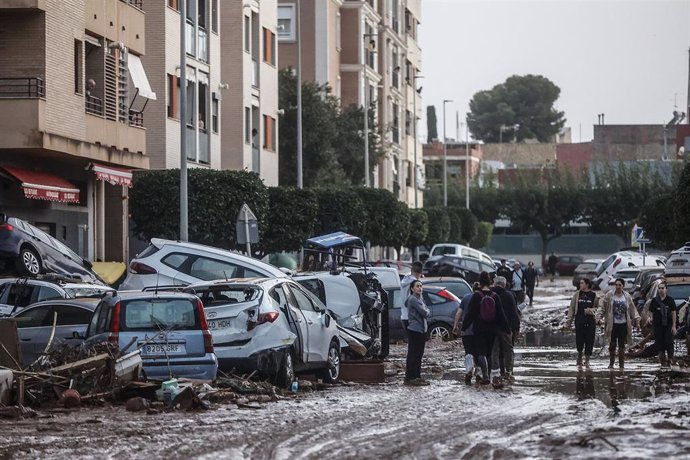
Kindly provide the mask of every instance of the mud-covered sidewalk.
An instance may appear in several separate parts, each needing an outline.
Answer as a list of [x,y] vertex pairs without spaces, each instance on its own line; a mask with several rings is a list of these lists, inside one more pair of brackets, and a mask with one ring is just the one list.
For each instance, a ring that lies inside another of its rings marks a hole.
[[607,370],[607,358],[598,341],[591,371],[581,371],[575,366],[574,335],[558,332],[573,288],[566,279],[543,283],[536,293],[535,306],[525,311],[523,325],[526,333],[516,350],[515,382],[500,391],[483,386],[464,384],[463,352],[460,341],[427,343],[423,372],[432,384],[427,387],[403,387],[405,344],[394,345],[386,367],[388,382],[374,385],[340,384],[319,392],[301,392],[296,396],[256,405],[217,404],[205,412],[126,412],[124,406],[82,407],[73,411],[41,412],[34,418],[0,421],[0,457],[5,458],[300,458],[491,458],[536,458],[593,457],[648,458],[656,456],[682,457],[690,454],[690,417],[689,381],[687,375],[677,371],[660,373],[655,362],[643,358],[628,361],[625,372]]

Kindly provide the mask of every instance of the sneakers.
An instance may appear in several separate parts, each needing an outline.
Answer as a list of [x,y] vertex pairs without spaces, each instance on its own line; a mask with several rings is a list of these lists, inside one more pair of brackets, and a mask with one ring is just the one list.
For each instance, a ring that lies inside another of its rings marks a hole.
[[472,383],[472,373],[466,373],[464,380],[466,385],[471,385]]
[[500,378],[498,377],[494,377],[492,380],[491,384],[494,389],[502,389],[504,386]]
[[430,384],[428,381],[421,378],[414,378],[416,379],[406,380],[404,383],[405,385],[410,386],[429,386]]
[[515,381],[515,379],[512,373],[513,372],[506,372],[505,379],[506,380],[511,382]]

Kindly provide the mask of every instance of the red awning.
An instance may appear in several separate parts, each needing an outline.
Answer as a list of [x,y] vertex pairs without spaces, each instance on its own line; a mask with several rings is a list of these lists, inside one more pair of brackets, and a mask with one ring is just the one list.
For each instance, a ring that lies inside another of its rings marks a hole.
[[25,197],[35,199],[62,202],[71,202],[76,203],[80,202],[79,189],[67,180],[58,176],[46,172],[32,171],[16,167],[2,166],[4,170],[20,182],[24,191]]
[[124,185],[128,187],[132,187],[132,172],[130,169],[118,168],[94,163],[90,163],[87,169],[91,169],[95,173],[98,180],[102,180],[113,185]]

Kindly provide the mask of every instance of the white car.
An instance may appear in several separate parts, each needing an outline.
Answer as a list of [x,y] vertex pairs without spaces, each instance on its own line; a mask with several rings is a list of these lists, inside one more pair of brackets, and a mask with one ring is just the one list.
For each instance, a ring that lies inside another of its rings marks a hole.
[[633,268],[638,268],[644,266],[664,266],[664,258],[658,256],[650,255],[644,256],[638,252],[626,251],[621,251],[612,254],[608,257],[597,267],[596,278],[593,280],[594,288],[599,289],[606,290],[611,276],[622,269]]
[[288,276],[277,268],[273,266],[260,261],[234,252],[200,244],[153,238],[149,246],[130,262],[126,279],[120,286],[120,290],[140,290],[155,287],[185,286],[196,282],[220,279],[241,278],[284,278]]
[[483,252],[465,245],[450,243],[444,243],[440,244],[435,244],[430,251],[429,259],[433,259],[435,260],[445,255],[450,255],[470,257],[484,262],[492,267],[495,265],[493,259]]
[[295,372],[313,370],[327,382],[332,383],[338,380],[340,372],[340,343],[337,325],[321,302],[295,281],[287,278],[220,280],[193,284],[187,287],[186,291],[197,295],[203,303],[207,321],[213,337],[213,343],[220,370],[230,371],[234,369],[250,371],[256,370],[266,377],[275,379],[278,384],[287,388],[293,382]]

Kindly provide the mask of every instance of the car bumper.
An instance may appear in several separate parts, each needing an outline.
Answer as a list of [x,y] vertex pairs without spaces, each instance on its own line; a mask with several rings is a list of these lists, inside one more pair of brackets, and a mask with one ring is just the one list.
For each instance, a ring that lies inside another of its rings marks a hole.
[[164,359],[143,359],[143,368],[147,379],[151,380],[162,381],[170,379],[172,373],[173,377],[201,380],[215,380],[218,368],[218,359],[213,352],[197,358],[190,358],[183,360],[172,360],[168,361]]
[[218,361],[219,369],[226,371],[236,370],[249,372],[256,371],[266,375],[274,375],[282,362],[283,358],[290,348],[287,346],[282,348],[266,349],[262,350],[247,356],[227,356],[223,357],[219,356]]

